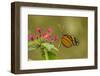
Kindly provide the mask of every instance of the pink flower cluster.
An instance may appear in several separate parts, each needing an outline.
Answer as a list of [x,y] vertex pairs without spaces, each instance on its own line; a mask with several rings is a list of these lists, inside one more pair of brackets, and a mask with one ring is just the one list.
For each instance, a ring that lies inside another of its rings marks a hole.
[[57,35],[53,36],[52,33],[53,33],[53,29],[49,27],[46,32],[42,32],[44,31],[39,27],[37,27],[36,30],[36,34],[29,34],[28,36],[28,40],[32,41],[32,40],[40,38],[43,38],[48,41],[57,41],[58,40],[58,36]]

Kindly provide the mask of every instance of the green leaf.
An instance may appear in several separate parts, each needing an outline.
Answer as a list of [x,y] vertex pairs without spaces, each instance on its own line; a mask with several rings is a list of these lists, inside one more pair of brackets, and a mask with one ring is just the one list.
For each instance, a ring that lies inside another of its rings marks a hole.
[[47,51],[52,51],[53,50],[58,51],[58,50],[53,44],[47,43],[42,43],[41,46],[43,48],[49,50]]
[[28,44],[28,50],[31,51],[39,48],[40,42],[37,40],[33,40],[35,41],[29,41]]
[[32,50],[38,49],[38,46],[31,46],[33,47],[28,47],[29,52],[30,51],[34,51]]
[[40,38],[32,41],[28,41],[28,46],[39,45],[44,42],[45,42],[43,38]]
[[[44,51],[42,51],[42,55],[43,59],[47,60],[51,60],[56,59],[56,54],[50,51],[46,51],[47,53],[46,55]],[[46,57],[47,57],[47,58],[46,59]]]
[[49,60],[54,59],[56,59],[56,54],[52,52],[48,51],[48,54]]
[[40,38],[32,41],[28,41],[28,50],[31,51],[35,49],[41,48],[40,47],[41,43],[45,42],[44,41],[44,39],[42,38]]
[[39,45],[40,44],[38,40],[33,40],[35,41],[30,41],[28,42],[28,46]]
[[36,40],[40,43],[44,43],[46,41],[42,38],[40,38]]

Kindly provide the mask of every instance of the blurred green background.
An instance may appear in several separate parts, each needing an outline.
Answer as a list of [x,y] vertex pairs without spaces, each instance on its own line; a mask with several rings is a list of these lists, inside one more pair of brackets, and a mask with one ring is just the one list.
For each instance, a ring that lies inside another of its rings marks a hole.
[[[80,42],[78,46],[74,46],[70,48],[67,48],[63,46],[59,49],[61,51],[57,52],[57,59],[72,59],[87,58],[88,56],[88,18],[86,17],[76,17],[72,16],[74,17],[70,16],[52,16],[36,15],[28,15],[28,34],[31,34],[35,32],[35,28],[39,26],[40,27],[44,30],[42,31],[46,31],[48,27],[54,28],[53,29],[53,33],[58,35],[59,37],[59,39],[62,35],[61,30],[60,28],[64,27],[64,34],[69,34],[76,37],[79,41]],[[31,60],[39,60],[43,59],[41,58],[41,54],[38,50],[36,51],[28,51],[28,59]],[[54,44],[56,45],[59,43],[57,42]]]

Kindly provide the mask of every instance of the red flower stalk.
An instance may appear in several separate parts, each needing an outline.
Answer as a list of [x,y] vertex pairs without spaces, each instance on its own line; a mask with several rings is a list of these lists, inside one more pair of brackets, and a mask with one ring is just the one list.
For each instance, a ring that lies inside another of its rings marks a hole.
[[32,41],[33,40],[35,39],[35,35],[34,34],[30,34],[29,36],[28,34],[28,40]]
[[56,34],[54,37],[54,41],[57,41],[58,40],[58,36]]
[[53,36],[52,37],[52,32],[53,32],[52,28],[49,27],[46,33],[45,31],[44,33],[42,32],[40,27],[37,27],[36,30],[36,32],[40,33],[35,35],[36,34],[32,34],[28,35],[28,40],[33,41],[31,40],[37,39],[41,37],[50,42],[53,42],[58,40],[58,36],[57,35]]
[[43,34],[43,38],[48,39],[50,38],[50,34],[46,32],[46,33]]
[[52,33],[53,32],[52,28],[49,27],[48,29],[48,33]]
[[36,28],[36,32],[37,32],[41,33],[41,29],[42,28],[38,27]]

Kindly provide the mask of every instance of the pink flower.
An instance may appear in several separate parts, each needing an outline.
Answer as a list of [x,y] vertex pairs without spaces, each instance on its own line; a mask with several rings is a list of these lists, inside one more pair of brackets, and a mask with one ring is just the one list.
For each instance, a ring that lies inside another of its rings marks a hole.
[[35,39],[35,35],[34,34],[30,34],[29,36],[28,34],[28,40],[30,40],[30,41]]
[[48,39],[50,39],[50,34],[46,32],[46,33],[43,34],[43,38]]
[[52,28],[49,27],[48,29],[48,33],[52,33],[53,32]]
[[38,27],[36,28],[36,32],[37,32],[41,33],[41,29],[42,28]]
[[56,34],[54,37],[54,41],[57,41],[58,40],[58,36]]

